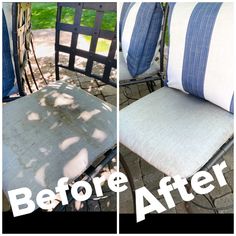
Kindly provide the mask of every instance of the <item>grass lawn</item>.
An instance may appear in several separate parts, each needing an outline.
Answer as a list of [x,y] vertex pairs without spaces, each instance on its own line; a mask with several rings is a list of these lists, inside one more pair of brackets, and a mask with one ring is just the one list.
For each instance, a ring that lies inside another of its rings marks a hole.
[[[56,3],[32,3],[32,30],[42,29],[55,28],[57,5]],[[101,29],[106,30],[114,31],[115,30],[117,15],[113,12],[106,12],[103,16]],[[96,12],[93,10],[84,9],[82,13],[82,17],[81,24],[83,26],[93,27],[95,22]],[[61,21],[64,23],[73,24],[75,12],[75,8],[62,7],[62,16]],[[110,46],[110,42],[104,39],[100,39],[100,40],[97,46],[96,52],[99,53],[107,52]],[[84,38],[89,44],[92,37],[84,35]]]
[[[32,29],[35,30],[40,29],[55,28],[56,16],[57,7],[56,3],[32,3]],[[116,13],[112,12],[108,12],[104,14],[101,28],[105,30],[114,30],[116,23]],[[83,26],[87,26],[92,27],[94,24],[96,13],[95,11],[87,9],[83,11],[81,25]],[[66,7],[67,8],[62,8],[62,22],[72,24],[73,22],[75,10],[74,8],[70,8]]]

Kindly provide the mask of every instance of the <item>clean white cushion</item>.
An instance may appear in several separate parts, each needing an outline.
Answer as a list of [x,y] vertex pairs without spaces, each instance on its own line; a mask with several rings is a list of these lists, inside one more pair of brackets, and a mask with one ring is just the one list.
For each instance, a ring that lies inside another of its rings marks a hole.
[[180,91],[173,89],[164,87],[138,100],[120,111],[119,127],[120,137],[120,142],[155,167],[167,175],[172,176],[179,175],[186,178],[191,176],[199,170],[228,139],[232,136],[234,119],[232,114],[204,100],[199,99],[191,95],[185,94]]
[[6,192],[13,189],[24,187],[30,188],[33,194],[33,200],[39,191],[45,188],[54,189],[59,179],[65,176],[72,180],[79,176],[101,155],[115,145],[116,141],[116,108],[78,88],[72,86],[61,82],[57,82],[52,84],[33,94],[19,99],[3,106],[3,190]]
[[167,74],[167,86],[175,88],[202,98],[207,100],[233,113],[233,88],[234,74],[233,41],[233,3],[218,3],[170,3],[169,22],[169,50]]
[[[132,80],[134,79],[131,75],[127,67],[127,65],[122,54],[122,52],[120,52],[119,55],[119,80],[121,81]],[[149,69],[147,70],[142,74],[138,75],[135,79],[141,79],[146,78],[152,76],[156,76],[160,68],[159,63],[155,61],[151,64],[151,65]]]

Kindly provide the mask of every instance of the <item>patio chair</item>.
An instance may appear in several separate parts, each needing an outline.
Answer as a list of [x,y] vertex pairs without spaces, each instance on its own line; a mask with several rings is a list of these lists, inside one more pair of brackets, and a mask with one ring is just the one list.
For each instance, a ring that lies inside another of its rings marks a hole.
[[32,38],[31,23],[31,3],[3,3],[3,12],[2,16],[3,28],[3,55],[4,53],[3,62],[3,102],[9,102],[16,99],[26,95],[25,84],[31,94],[33,91],[26,70],[27,66],[28,66],[30,73],[31,78],[34,85],[37,90],[39,89],[35,75],[35,70],[32,69],[30,54],[31,52],[37,65],[37,68],[45,84],[48,84],[39,66],[38,61],[35,54],[33,42]]
[[[168,27],[169,31],[169,53],[168,57],[166,86],[138,100],[120,111],[120,142],[157,169],[169,176],[179,175],[184,178],[189,178],[200,170],[209,170],[227,151],[233,144],[233,129],[234,125],[233,106],[233,30],[233,15],[231,3],[169,3]],[[120,156],[121,163],[127,168],[124,157]],[[131,187],[135,188],[131,177],[128,171]]]
[[158,61],[157,55],[159,52],[160,47],[164,42],[163,34],[161,32],[165,27],[165,22],[163,19],[163,11],[165,14],[165,6],[158,3],[123,3],[121,8],[120,19],[120,43],[119,64],[120,68],[119,73],[119,85],[122,87],[134,84],[146,83],[150,92],[154,91],[155,80],[160,80],[162,84],[163,65],[160,65],[160,57]]
[[[113,27],[113,31],[105,27],[103,23],[105,17],[108,12],[116,13],[116,4],[112,3],[108,3],[104,4],[100,3],[58,3],[57,19],[56,26],[55,58],[55,62],[56,80],[59,80],[59,69],[62,68],[80,73],[92,78],[100,80],[106,84],[116,87],[116,81],[110,77],[111,73],[115,71],[117,67],[116,52],[117,37],[116,28],[116,23]],[[74,9],[74,21],[72,24],[66,23],[64,19],[62,19],[62,13],[64,8],[72,10]],[[84,11],[86,9],[90,11],[91,15],[96,14],[93,25],[83,25]],[[102,52],[98,52],[98,47],[101,40],[105,40],[109,46],[108,52],[105,54]],[[85,36],[88,38],[89,44],[88,50],[79,47],[80,36]],[[60,40],[63,33],[71,34],[71,40],[68,45],[61,44]],[[75,62],[80,59],[84,59],[86,62],[82,69]],[[63,54],[69,58],[66,65],[61,62],[60,57]],[[97,73],[94,69],[99,65],[103,67],[101,72]]]
[[[89,181],[102,170],[102,168],[116,156],[116,108],[79,88],[73,86],[61,81],[57,81],[32,94],[3,105],[3,190],[7,195],[7,191],[23,187],[28,187],[32,192],[32,199],[35,201],[36,194],[41,190],[47,188],[54,189],[59,179],[65,176],[69,178],[69,182],[80,180]],[[110,9],[115,9],[115,3],[58,3],[58,17],[62,7],[70,7],[76,11],[75,23],[71,26],[74,30],[75,25],[80,28],[78,17],[84,8],[88,8],[95,9],[96,19],[100,19],[99,24],[95,19],[95,24],[98,30],[101,25],[101,15]],[[106,64],[104,76],[100,80],[107,81],[109,68],[114,67],[114,60],[111,60],[111,53],[108,58],[102,57],[96,57]],[[53,210],[60,211],[65,208],[61,203]],[[65,49],[75,56],[73,47],[68,47]],[[57,22],[56,38],[58,41],[59,22]],[[89,53],[89,61],[93,60],[94,53]],[[73,198],[68,193],[68,199],[70,203]],[[84,189],[80,188],[79,192]]]

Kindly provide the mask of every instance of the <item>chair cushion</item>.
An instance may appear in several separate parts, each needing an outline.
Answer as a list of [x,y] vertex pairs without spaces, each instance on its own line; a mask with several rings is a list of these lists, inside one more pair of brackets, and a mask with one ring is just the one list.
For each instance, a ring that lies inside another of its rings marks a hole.
[[186,178],[191,176],[201,168],[213,155],[233,134],[233,115],[230,113],[206,101],[170,88],[164,87],[138,100],[120,111],[119,125],[120,129],[120,142],[158,169],[167,175],[172,176],[179,175]]
[[3,3],[2,18],[2,29],[3,35],[2,40],[3,38],[2,45],[2,56],[3,54],[2,61],[2,69],[3,77],[2,96],[5,97],[17,92],[17,88],[15,87],[14,89],[15,79],[15,67],[13,57],[13,51],[12,30],[12,3]]
[[169,15],[169,52],[167,74],[168,81],[167,86],[178,89],[207,100],[233,113],[233,82],[234,76],[233,72],[234,68],[233,49],[233,3],[171,3]]
[[61,82],[57,82],[52,84],[33,94],[22,98],[3,106],[3,190],[6,191],[22,187],[27,187],[31,189],[34,198],[39,191],[45,188],[54,189],[59,179],[64,176],[68,177],[72,180],[79,176],[101,155],[115,145],[116,141],[116,108],[78,88],[72,86]]
[[[119,55],[119,79],[120,81],[131,80],[135,78],[132,77],[127,67],[127,63],[126,65],[124,58],[122,54],[122,52],[120,52]],[[151,65],[149,69],[144,72],[143,74],[138,75],[135,79],[141,79],[148,77],[157,75],[157,71],[158,72],[160,68],[159,64],[155,61],[151,64]]]
[[129,2],[123,2],[117,5],[117,10],[120,16],[119,23],[119,41],[121,44],[121,30],[122,28],[123,22],[125,18],[126,13],[129,8],[129,6],[133,3]]
[[[130,3],[128,7],[129,8],[125,8],[125,14],[120,14],[123,18],[119,20],[122,21],[121,28],[121,38],[122,50],[124,57],[126,63],[129,71],[132,77],[136,77],[136,76],[141,74],[148,70],[150,66],[154,60],[156,55],[157,45],[160,34],[163,14],[162,9],[160,3]],[[127,6],[125,3],[123,8]]]

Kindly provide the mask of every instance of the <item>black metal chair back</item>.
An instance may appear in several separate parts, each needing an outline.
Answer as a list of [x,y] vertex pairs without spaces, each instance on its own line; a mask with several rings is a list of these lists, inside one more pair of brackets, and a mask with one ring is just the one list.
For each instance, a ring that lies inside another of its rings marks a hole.
[[13,3],[12,8],[12,15],[13,19],[12,24],[13,48],[14,60],[16,77],[17,81],[18,89],[20,96],[24,96],[25,95],[24,82],[25,73],[24,69],[27,62],[27,49],[28,51],[30,46],[29,44],[30,40],[29,37],[31,37],[31,3]]
[[[112,12],[116,14],[116,3],[65,3],[58,3],[56,25],[55,59],[56,75],[56,79],[59,80],[59,69],[62,68],[77,72],[96,79],[100,80],[106,84],[109,84],[116,87],[116,81],[111,78],[111,72],[117,68],[116,50],[117,46],[116,22],[113,31],[104,29],[103,24],[104,15],[108,12]],[[90,25],[88,26],[81,25],[85,8],[90,11],[94,11],[95,15],[94,25],[90,27]],[[97,53],[96,51],[98,45],[99,39],[105,39],[110,41],[110,47],[107,55],[102,55]],[[85,35],[91,38],[89,49],[88,51],[77,47],[78,43],[79,35]],[[71,24],[63,22],[62,16],[63,8],[68,8],[74,12],[74,22]],[[63,31],[71,33],[71,37],[70,46],[60,44],[60,33]],[[78,68],[76,65],[76,57],[81,57],[85,59],[86,63],[84,69]],[[60,53],[64,53],[68,54],[69,59],[67,65],[62,64],[60,61]],[[94,68],[97,63],[102,64],[104,68],[103,72],[98,74],[94,72]]]

